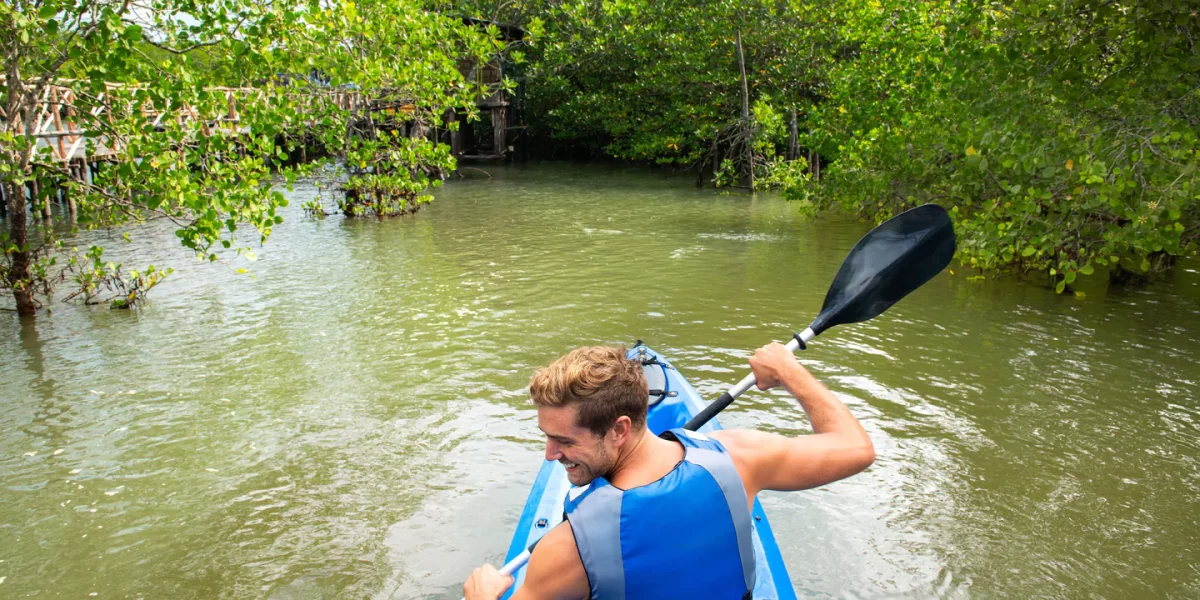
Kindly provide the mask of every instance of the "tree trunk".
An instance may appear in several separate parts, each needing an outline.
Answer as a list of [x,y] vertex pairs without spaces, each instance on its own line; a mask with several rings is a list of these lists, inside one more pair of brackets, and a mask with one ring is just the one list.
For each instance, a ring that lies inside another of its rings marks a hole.
[[716,181],[719,173],[721,160],[720,149],[718,142],[719,132],[719,128],[714,131],[714,137],[712,147],[712,170],[714,181]]
[[30,274],[31,250],[28,242],[25,185],[3,182],[8,203],[9,230],[11,243],[15,246],[15,250],[9,253],[10,268],[6,281],[13,293],[18,314],[21,318],[34,318],[36,311]]
[[742,118],[743,126],[747,134],[745,141],[745,158],[749,189],[753,192],[755,188],[753,165],[753,145],[749,135],[750,123],[748,85],[741,34],[739,29],[736,33],[737,52],[739,68],[741,77],[742,95]]
[[797,114],[794,105],[790,111],[790,128],[787,155],[787,161],[794,161],[798,156],[798,135]]

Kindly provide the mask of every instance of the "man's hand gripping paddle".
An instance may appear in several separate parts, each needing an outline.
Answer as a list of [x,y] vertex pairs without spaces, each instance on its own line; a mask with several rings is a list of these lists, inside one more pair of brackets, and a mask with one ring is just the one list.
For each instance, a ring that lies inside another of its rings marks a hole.
[[[951,221],[945,210],[938,205],[927,204],[909,210],[881,224],[860,239],[844,260],[828,291],[821,311],[807,329],[795,335],[786,346],[792,352],[805,349],[807,343],[826,330],[837,325],[861,322],[874,318],[939,273],[951,262],[957,246]],[[757,382],[752,372],[690,420],[683,428],[696,431]]]

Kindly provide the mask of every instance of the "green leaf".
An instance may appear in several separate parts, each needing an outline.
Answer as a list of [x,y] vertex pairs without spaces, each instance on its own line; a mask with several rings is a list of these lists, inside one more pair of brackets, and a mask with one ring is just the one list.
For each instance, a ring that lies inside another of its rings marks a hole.
[[1060,294],[1064,291],[1067,284],[1066,280],[1060,280],[1057,284],[1055,289],[1056,293]]
[[1033,255],[1037,252],[1036,248],[1032,246],[1027,246],[1022,250],[1021,255],[1023,257],[1029,257]]
[[1086,275],[1092,275],[1095,271],[1094,267],[1090,264],[1085,264],[1079,269],[1079,273]]

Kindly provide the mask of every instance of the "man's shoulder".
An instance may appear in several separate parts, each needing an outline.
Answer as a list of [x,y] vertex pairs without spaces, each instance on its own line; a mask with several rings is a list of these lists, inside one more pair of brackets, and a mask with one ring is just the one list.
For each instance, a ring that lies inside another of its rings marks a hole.
[[519,597],[532,599],[551,598],[586,598],[588,594],[587,576],[582,563],[569,521],[564,521],[544,536],[535,548],[530,560],[524,586]]
[[559,551],[570,548],[575,548],[576,544],[570,522],[565,520],[550,530],[542,539],[538,544],[537,548],[547,548]]
[[713,431],[706,434],[709,438],[719,443],[731,454],[744,454],[752,445],[753,440],[759,432],[742,429],[730,429]]
[[538,543],[531,557],[531,567],[536,561],[536,566],[540,569],[546,566],[549,570],[556,571],[577,564],[582,564],[571,525],[569,521],[564,520],[563,522],[549,531]]
[[686,447],[696,447],[705,448],[710,447],[722,445],[709,434],[719,432],[711,432],[708,434],[677,428],[664,433],[662,437],[675,440]]
[[776,434],[744,429],[731,429],[710,432],[709,436],[723,445],[742,478],[748,493],[752,496],[762,489],[762,480],[763,474],[773,468],[774,463],[779,460],[779,451],[788,439]]

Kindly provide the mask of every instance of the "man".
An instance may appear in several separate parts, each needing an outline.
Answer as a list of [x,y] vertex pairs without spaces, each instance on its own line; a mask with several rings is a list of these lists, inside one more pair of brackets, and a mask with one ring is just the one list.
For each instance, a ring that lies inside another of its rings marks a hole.
[[[562,462],[574,487],[566,502],[566,520],[541,539],[528,564],[524,583],[512,600],[704,597],[734,600],[750,597],[754,582],[754,561],[748,525],[755,495],[762,490],[793,491],[818,487],[855,474],[872,464],[876,455],[869,436],[848,409],[804,368],[785,347],[775,342],[758,350],[749,362],[760,390],[783,386],[799,401],[815,433],[794,438],[748,430],[723,430],[704,435],[676,430],[657,437],[646,428],[647,387],[639,361],[626,360],[624,349],[601,347],[578,348],[534,374],[529,391],[538,411],[538,426],[546,435],[546,459]],[[512,585],[513,579],[487,564],[475,570],[463,587],[466,600],[496,600]]]

